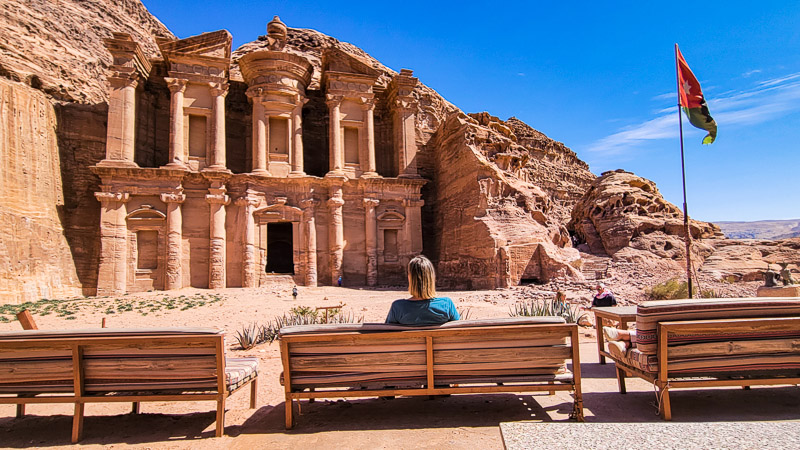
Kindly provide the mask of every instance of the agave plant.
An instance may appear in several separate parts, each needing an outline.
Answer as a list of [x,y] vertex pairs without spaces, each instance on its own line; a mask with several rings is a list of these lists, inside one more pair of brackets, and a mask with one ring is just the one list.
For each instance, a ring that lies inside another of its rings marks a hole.
[[471,308],[467,307],[463,307],[465,308],[458,308],[457,310],[459,314],[461,320],[470,320],[471,318]]
[[513,317],[550,316],[556,316],[563,317],[567,323],[577,323],[580,318],[584,313],[579,310],[577,306],[573,307],[568,304],[551,300],[532,300],[527,302],[518,302],[514,304],[513,309],[510,308],[509,316]]
[[260,330],[258,324],[250,324],[252,325],[245,326],[242,330],[238,331],[237,330],[236,339],[242,349],[245,350],[249,349],[253,347],[259,343]]

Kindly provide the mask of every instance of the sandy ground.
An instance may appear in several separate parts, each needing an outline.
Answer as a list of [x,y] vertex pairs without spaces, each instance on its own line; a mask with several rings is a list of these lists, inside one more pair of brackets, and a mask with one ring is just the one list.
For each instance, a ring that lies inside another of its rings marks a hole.
[[[248,409],[248,387],[232,396],[227,403],[226,437],[214,438],[214,417],[212,402],[143,403],[140,416],[130,415],[128,404],[87,404],[83,445],[90,448],[306,448],[322,447],[355,448],[503,448],[498,423],[520,421],[567,421],[573,399],[568,393],[536,394],[457,395],[430,400],[426,397],[319,401],[310,405],[304,402],[294,430],[284,430],[283,390],[279,383],[280,359],[278,345],[263,344],[247,351],[239,350],[234,336],[237,330],[253,322],[264,324],[295,306],[317,307],[344,304],[344,312],[364,317],[365,321],[383,321],[392,301],[406,295],[401,289],[372,290],[330,287],[299,288],[298,300],[293,300],[288,286],[256,289],[194,290],[132,294],[116,299],[84,299],[69,302],[71,316],[34,315],[40,329],[98,327],[104,317],[110,327],[179,326],[205,326],[225,329],[228,355],[260,357],[260,368],[257,410]],[[800,420],[800,389],[794,386],[776,388],[684,390],[672,393],[674,420],[695,422]],[[628,381],[628,395],[619,395],[612,364],[598,365],[594,329],[582,328],[581,354],[586,422],[631,422],[658,421],[653,404],[656,399],[651,386],[636,378]],[[15,419],[13,405],[0,405],[0,447],[69,447],[72,405],[29,405],[26,418]],[[534,288],[520,287],[506,290],[439,293],[451,297],[460,309],[469,309],[471,319],[507,317],[516,300],[547,295]],[[203,298],[206,304],[181,310],[145,306],[181,297],[185,300]],[[19,322],[0,323],[0,331],[20,330]],[[119,312],[121,303],[138,305],[133,311]]]

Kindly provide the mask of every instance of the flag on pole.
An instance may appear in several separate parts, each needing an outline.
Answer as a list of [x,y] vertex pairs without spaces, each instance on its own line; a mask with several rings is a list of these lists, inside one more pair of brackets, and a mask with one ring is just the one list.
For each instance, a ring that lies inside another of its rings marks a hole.
[[703,95],[700,84],[676,46],[678,63],[678,74],[679,104],[683,109],[692,125],[708,132],[707,136],[702,141],[703,144],[710,144],[714,142],[717,134],[717,124],[710,115],[708,107]]

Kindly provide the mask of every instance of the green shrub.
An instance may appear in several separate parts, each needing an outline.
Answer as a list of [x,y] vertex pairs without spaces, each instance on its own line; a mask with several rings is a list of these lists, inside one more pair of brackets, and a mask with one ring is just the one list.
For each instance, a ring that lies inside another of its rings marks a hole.
[[[650,300],[655,300],[689,299],[688,282],[679,280],[675,277],[662,283],[653,286],[645,291]],[[699,298],[717,298],[718,294],[713,289],[701,290]],[[698,289],[694,285],[692,291],[693,297],[698,297]]]
[[554,301],[555,300],[533,300],[526,302],[519,302],[515,303],[513,308],[509,314],[512,317],[554,316],[559,316],[564,318],[567,323],[576,323],[585,313],[581,312],[577,306],[573,307],[568,304]]

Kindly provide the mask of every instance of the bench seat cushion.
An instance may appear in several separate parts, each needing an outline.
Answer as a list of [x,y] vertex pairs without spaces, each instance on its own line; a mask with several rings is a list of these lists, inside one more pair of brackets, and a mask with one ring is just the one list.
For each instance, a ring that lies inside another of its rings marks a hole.
[[[743,299],[707,299],[685,300],[653,301],[644,302],[637,307],[636,327],[637,331],[637,350],[645,355],[656,355],[658,343],[657,328],[659,322],[670,321],[680,321],[710,319],[724,319],[761,317],[800,316],[800,298],[745,298]],[[685,336],[680,344],[685,344],[697,341],[698,337],[694,336]],[[723,335],[725,331],[721,329],[717,340],[728,340],[732,337]],[[733,337],[737,339],[760,339],[757,335]],[[714,338],[709,336],[702,336],[703,340],[708,341]]]
[[227,389],[230,392],[242,386],[257,376],[258,372],[258,358],[254,357],[241,357],[239,358],[226,358],[226,368],[225,366]]

